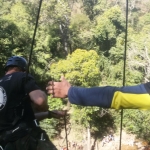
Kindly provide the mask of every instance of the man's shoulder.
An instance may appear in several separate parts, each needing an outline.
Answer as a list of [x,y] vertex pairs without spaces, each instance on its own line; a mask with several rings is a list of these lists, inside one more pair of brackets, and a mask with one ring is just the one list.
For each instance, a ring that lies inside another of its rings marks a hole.
[[34,78],[33,77],[31,74],[23,72],[16,72],[11,75],[20,77],[24,78],[28,78],[26,77],[30,78]]

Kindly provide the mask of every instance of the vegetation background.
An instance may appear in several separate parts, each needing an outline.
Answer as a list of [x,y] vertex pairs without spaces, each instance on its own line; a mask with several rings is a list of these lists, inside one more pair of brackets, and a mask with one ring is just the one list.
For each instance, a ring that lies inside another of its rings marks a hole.
[[[30,73],[34,76],[38,83],[44,91],[47,83],[50,79],[59,80],[60,76],[63,74],[73,85],[85,87],[112,85],[115,86],[122,86],[123,78],[124,51],[125,47],[125,26],[126,0],[43,0],[39,20],[30,68]],[[2,76],[4,72],[3,68],[8,57],[15,55],[19,55],[28,59],[29,57],[34,29],[39,5],[39,1],[35,0],[0,0],[0,75]],[[126,66],[126,72],[125,85],[135,85],[141,83],[149,82],[150,78],[150,0],[129,0],[128,19],[128,32]],[[67,127],[77,130],[79,135],[75,137],[82,141],[83,133],[88,141],[88,146],[91,147],[90,142],[91,137],[98,141],[102,139],[104,135],[116,133],[120,127],[120,110],[108,110],[97,107],[84,107],[71,105],[67,103],[67,99],[63,100],[59,99],[52,99],[49,95],[49,101],[50,109],[64,109],[66,106],[70,113],[69,117],[67,119]],[[150,142],[150,128],[149,124],[150,120],[150,112],[141,110],[124,110],[123,123],[123,129],[135,135],[140,138]],[[64,128],[64,121],[62,120],[46,119],[41,124],[42,126],[53,140],[58,138]]]

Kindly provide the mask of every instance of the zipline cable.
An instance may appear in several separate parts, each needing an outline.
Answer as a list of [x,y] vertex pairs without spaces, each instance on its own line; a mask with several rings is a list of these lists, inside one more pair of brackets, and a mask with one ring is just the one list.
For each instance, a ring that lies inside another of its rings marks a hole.
[[[126,57],[127,47],[127,43],[128,29],[128,0],[126,0],[126,21],[125,36],[125,43],[124,56],[124,60],[123,75],[123,86],[125,86],[125,78],[126,64]],[[121,116],[120,131],[120,139],[119,150],[121,150],[121,144],[122,140],[121,142],[122,138],[122,133],[123,119],[123,109],[121,109]]]
[[42,4],[42,0],[40,0],[39,5],[38,11],[37,14],[35,27],[33,36],[31,46],[29,57],[28,62],[27,70],[27,74],[26,75],[28,76],[30,64],[31,64],[31,59],[34,45],[35,41],[36,32],[37,30],[39,17]]

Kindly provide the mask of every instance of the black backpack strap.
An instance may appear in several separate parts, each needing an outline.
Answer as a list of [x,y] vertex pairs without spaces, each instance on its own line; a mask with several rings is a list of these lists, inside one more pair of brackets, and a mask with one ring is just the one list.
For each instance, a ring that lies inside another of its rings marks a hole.
[[12,123],[13,128],[19,121],[20,120],[23,118],[24,114],[24,109],[25,109],[22,101],[19,105],[18,104],[14,110],[15,118],[13,122]]
[[27,95],[25,95],[21,100],[19,104],[16,104],[16,108],[15,106],[14,111],[15,116],[14,121],[12,123],[12,127],[14,127],[18,122],[19,124],[19,121],[23,119],[25,114],[24,115],[25,111],[25,102],[26,104],[29,99],[29,96]]

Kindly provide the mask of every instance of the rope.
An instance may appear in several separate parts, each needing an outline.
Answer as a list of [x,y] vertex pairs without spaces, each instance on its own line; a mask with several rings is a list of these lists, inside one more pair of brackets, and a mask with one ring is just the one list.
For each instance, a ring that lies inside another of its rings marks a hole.
[[67,128],[66,115],[64,117],[65,130],[65,135],[66,133],[65,137],[66,141],[66,146],[67,150],[69,150],[68,147],[68,141]]
[[36,32],[37,30],[39,17],[42,4],[42,0],[40,0],[39,4],[38,13],[37,14],[35,27],[33,36],[31,46],[29,57],[27,69],[26,78],[27,78],[29,72],[29,68],[31,63],[31,58],[33,50],[33,48],[35,41]]
[[[124,56],[124,60],[123,75],[123,86],[125,86],[125,77],[126,63],[126,58],[127,46],[127,42],[128,28],[128,0],[126,0],[126,24],[125,39],[125,45]],[[121,116],[120,131],[120,139],[119,150],[121,150],[122,135],[122,131],[123,121],[123,109],[121,109]]]

